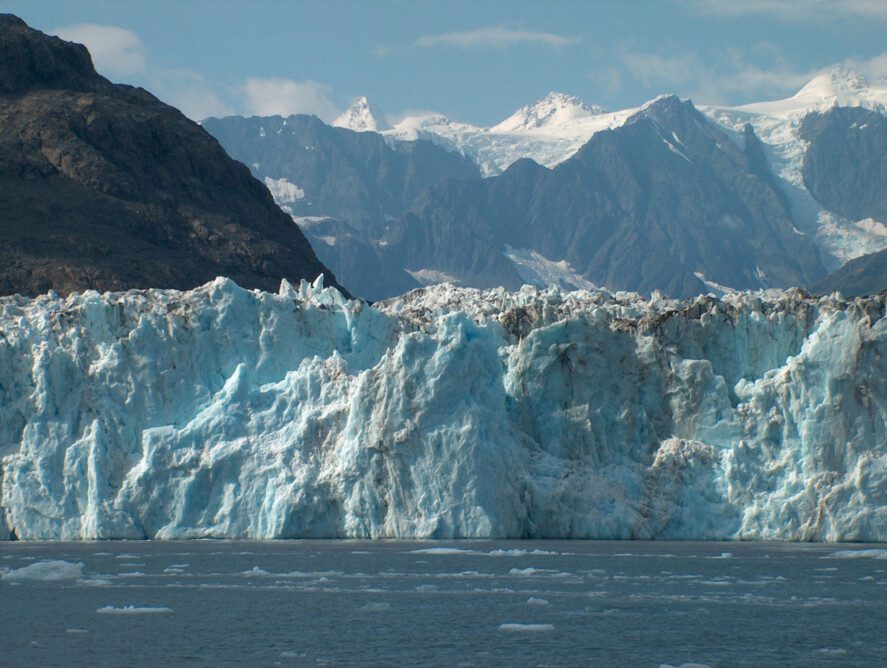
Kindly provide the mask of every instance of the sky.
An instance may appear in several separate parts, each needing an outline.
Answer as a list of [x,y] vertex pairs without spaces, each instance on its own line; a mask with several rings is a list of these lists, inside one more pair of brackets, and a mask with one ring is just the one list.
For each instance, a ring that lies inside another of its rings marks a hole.
[[685,0],[557,1],[488,0],[425,2],[414,0],[331,0],[311,2],[204,0],[68,0],[0,0],[0,12],[14,13],[39,30],[88,45],[99,72],[113,81],[142,86],[197,121],[208,116],[312,113],[329,122],[356,97],[364,94],[393,121],[416,111],[435,111],[464,122],[490,126],[550,91],[567,93],[612,110],[636,106],[659,94],[675,93],[701,104],[737,104],[789,96],[818,73],[840,64],[875,80],[887,76],[887,0]]

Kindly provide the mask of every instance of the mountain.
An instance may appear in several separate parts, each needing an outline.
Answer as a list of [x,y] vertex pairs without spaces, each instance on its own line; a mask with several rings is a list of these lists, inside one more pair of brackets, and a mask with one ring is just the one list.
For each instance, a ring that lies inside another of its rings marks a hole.
[[838,291],[847,296],[853,296],[872,295],[887,290],[887,248],[878,252],[856,258],[852,260],[811,287],[811,291],[818,294],[829,294]]
[[552,167],[574,155],[595,132],[620,126],[638,109],[628,109],[610,113],[596,105],[588,105],[578,98],[561,93],[552,92],[540,99],[519,109],[503,121],[488,128],[453,121],[441,114],[432,113],[407,117],[383,134],[392,141],[421,138],[427,139],[472,158],[479,166],[484,176],[495,176],[519,159],[529,158],[546,167]]
[[[739,135],[746,124],[750,124],[765,145],[767,157],[782,189],[790,201],[799,231],[813,238],[828,269],[835,269],[852,259],[887,247],[887,218],[873,218],[849,205],[851,200],[864,192],[870,197],[883,188],[884,174],[873,151],[878,146],[867,146],[858,129],[857,117],[865,116],[870,122],[870,128],[883,122],[887,109],[887,79],[871,82],[860,74],[837,68],[815,77],[793,96],[782,100],[760,102],[736,107],[702,107],[703,112],[719,124]],[[837,192],[846,186],[851,186],[844,196]],[[846,139],[848,146],[841,148],[839,142]],[[843,205],[836,200],[841,196],[847,200]],[[880,130],[868,135],[874,138]]]
[[247,168],[228,157],[215,139],[172,107],[165,105],[144,90],[111,83],[96,73],[86,48],[33,30],[15,16],[1,15],[0,20],[0,237],[0,293],[38,294],[53,289],[60,292],[158,287],[188,289],[220,275],[230,276],[246,287],[272,289],[284,278],[294,280],[327,274],[329,283],[335,281],[291,219],[278,209],[267,189],[251,176]]
[[572,132],[586,121],[606,113],[601,106],[589,106],[579,98],[561,93],[551,92],[546,96],[529,105],[523,107],[502,122],[490,128],[490,133],[508,133],[512,132],[550,134],[565,130]]
[[327,125],[314,116],[296,115],[291,117],[211,118],[203,121],[203,127],[218,139],[231,156],[251,166],[252,173],[269,187],[279,205],[298,222],[323,262],[333,266],[342,283],[366,298],[376,299],[414,288],[420,285],[400,267],[381,264],[377,243],[393,220],[404,214],[427,186],[445,177],[481,178],[478,169],[470,159],[425,140],[389,143],[376,132],[359,132]]
[[351,106],[331,123],[332,126],[344,128],[359,132],[383,132],[391,128],[381,111],[365,97],[359,97]]
[[[303,119],[210,119],[205,125],[235,157],[246,162],[308,235],[319,257],[361,295],[378,300],[421,285],[444,281],[480,287],[556,284],[565,288],[661,289],[677,295],[798,285],[808,287],[853,259],[887,248],[884,165],[887,87],[842,69],[819,75],[789,99],[732,107],[684,107],[692,122],[664,110],[674,106],[675,97],[665,95],[637,108],[609,112],[563,93],[550,93],[489,128],[462,123],[432,112],[413,116],[382,132],[354,132]],[[636,126],[642,118],[655,120],[659,129],[642,136]],[[353,117],[365,116],[372,105],[359,99]],[[690,147],[685,132],[700,141]]]
[[473,287],[518,287],[525,279],[529,253],[576,276],[581,281],[617,290],[648,292],[658,289],[674,296],[688,296],[727,286],[741,290],[809,284],[824,274],[816,248],[808,237],[796,231],[788,202],[763,158],[763,150],[752,129],[748,128],[742,148],[686,101],[664,96],[647,105],[620,128],[597,133],[576,155],[550,170],[528,160],[517,161],[503,175],[482,180],[445,179],[431,186],[408,214],[393,224],[383,239],[385,252],[393,265],[404,265],[413,276],[448,277]]

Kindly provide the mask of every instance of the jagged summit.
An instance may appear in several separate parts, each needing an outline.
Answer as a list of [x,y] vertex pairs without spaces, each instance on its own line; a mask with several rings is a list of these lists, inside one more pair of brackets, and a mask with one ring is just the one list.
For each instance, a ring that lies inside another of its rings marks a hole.
[[365,97],[361,96],[354,101],[351,106],[331,123],[332,126],[345,128],[360,132],[370,131],[375,132],[383,132],[392,128],[380,110]]
[[110,84],[95,71],[88,51],[83,45],[65,41],[57,37],[49,36],[30,27],[22,20],[12,14],[0,14],[0,93],[19,93],[33,89],[61,89],[81,91],[89,91]]
[[602,107],[595,105],[588,105],[578,97],[551,91],[548,95],[532,103],[521,108],[502,122],[490,128],[491,132],[536,132],[554,129],[561,129],[584,119],[600,115],[606,112]]
[[701,122],[704,117],[696,108],[691,100],[672,94],[666,94],[657,97],[647,102],[627,120],[630,123],[646,117],[661,125],[673,125],[681,119],[694,119]]

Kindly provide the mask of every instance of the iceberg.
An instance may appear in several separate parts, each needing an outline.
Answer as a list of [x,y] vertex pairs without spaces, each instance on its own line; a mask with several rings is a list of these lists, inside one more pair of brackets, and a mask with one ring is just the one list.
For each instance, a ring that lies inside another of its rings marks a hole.
[[0,536],[11,539],[358,538],[596,538],[600,539],[887,540],[887,294],[867,298],[809,297],[797,289],[774,295],[740,293],[682,301],[600,291],[469,289],[437,284],[375,305],[348,299],[320,281],[282,284],[278,294],[246,290],[222,278],[190,291],[154,290],[0,298]]

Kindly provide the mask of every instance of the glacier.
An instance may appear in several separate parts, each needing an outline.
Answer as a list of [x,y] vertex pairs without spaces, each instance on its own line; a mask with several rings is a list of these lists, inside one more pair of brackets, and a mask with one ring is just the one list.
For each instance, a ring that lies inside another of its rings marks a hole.
[[775,295],[743,293],[681,301],[623,293],[526,288],[516,292],[433,285],[375,305],[345,298],[320,280],[295,287],[284,281],[278,294],[246,290],[222,278],[190,291],[158,290],[0,298],[0,537],[8,539],[128,539],[345,537],[822,540],[887,541],[887,293],[867,298],[811,297],[796,289]]

